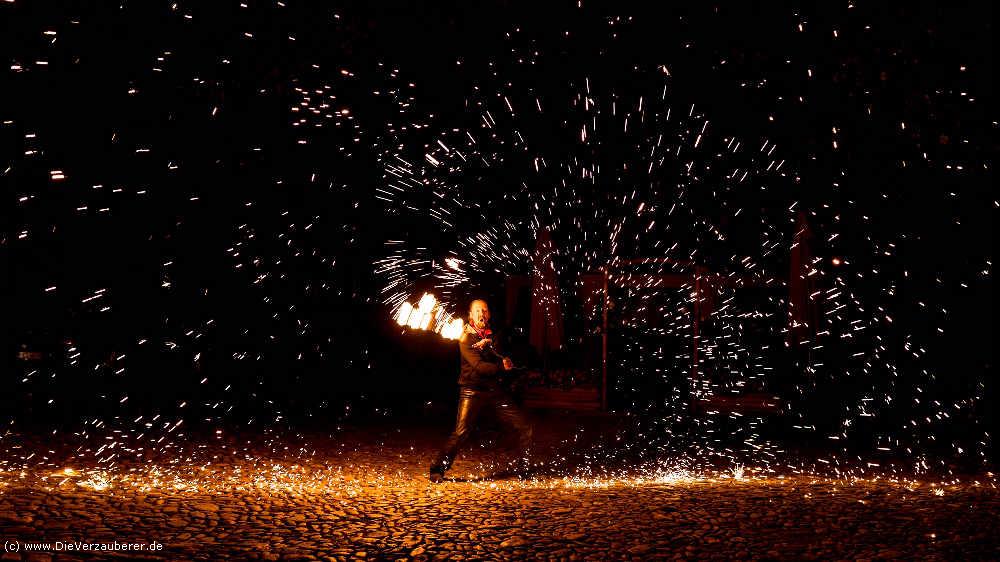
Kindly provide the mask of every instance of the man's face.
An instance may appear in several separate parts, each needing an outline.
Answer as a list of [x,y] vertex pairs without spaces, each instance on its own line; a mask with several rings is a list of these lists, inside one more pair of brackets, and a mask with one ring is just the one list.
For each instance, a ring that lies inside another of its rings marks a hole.
[[485,327],[489,319],[489,310],[487,304],[483,301],[474,301],[470,308],[470,319],[475,327],[481,329]]

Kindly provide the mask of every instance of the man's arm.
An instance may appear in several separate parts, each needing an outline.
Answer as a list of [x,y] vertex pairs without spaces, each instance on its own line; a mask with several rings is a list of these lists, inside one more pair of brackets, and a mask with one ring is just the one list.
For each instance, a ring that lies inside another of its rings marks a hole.
[[465,332],[459,340],[459,345],[461,354],[465,361],[470,364],[477,374],[490,376],[497,373],[500,370],[497,364],[484,360],[481,353],[477,349],[473,348],[470,336]]

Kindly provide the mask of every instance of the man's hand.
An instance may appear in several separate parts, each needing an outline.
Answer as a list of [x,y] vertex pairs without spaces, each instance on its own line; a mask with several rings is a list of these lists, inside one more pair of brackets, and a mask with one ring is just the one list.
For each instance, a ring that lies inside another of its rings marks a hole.
[[513,368],[513,364],[510,358],[504,357],[503,360],[503,366],[505,370],[512,370]]
[[473,344],[472,345],[473,348],[481,350],[482,348],[491,343],[491,339],[487,338],[479,341]]

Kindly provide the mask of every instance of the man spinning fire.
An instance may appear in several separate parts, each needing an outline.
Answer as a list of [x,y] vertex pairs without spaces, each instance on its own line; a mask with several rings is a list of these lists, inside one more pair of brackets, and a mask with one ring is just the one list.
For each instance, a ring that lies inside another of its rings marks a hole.
[[517,432],[525,466],[532,437],[532,429],[521,409],[517,407],[509,392],[504,389],[501,379],[505,373],[514,369],[510,359],[500,354],[493,334],[489,327],[490,310],[485,300],[474,300],[470,305],[468,322],[459,340],[460,355],[459,400],[456,425],[440,453],[430,468],[430,480],[436,483],[441,481],[462,447],[467,443],[472,427],[483,407],[488,406],[495,410],[499,419]]

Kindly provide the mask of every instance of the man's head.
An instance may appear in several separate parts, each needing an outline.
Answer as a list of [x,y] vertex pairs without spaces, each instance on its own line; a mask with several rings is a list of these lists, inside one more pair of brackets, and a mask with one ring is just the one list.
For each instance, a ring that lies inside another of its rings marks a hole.
[[469,321],[476,329],[482,329],[486,327],[490,317],[489,309],[485,300],[477,299],[470,303],[469,314]]

